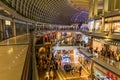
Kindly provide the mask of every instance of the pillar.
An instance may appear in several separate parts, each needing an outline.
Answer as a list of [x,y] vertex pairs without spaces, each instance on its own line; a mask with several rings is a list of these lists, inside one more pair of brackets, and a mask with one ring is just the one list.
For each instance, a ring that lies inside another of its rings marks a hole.
[[104,3],[103,6],[103,15],[104,13],[104,12],[108,12],[108,0],[104,0],[103,3]]
[[114,11],[115,7],[115,0],[108,0],[108,11]]
[[93,16],[93,0],[90,0],[89,5],[89,18],[92,18]]
[[12,24],[13,36],[16,36],[16,29],[15,20],[13,18],[12,23]]
[[120,0],[115,0],[115,9],[119,10],[120,8]]
[[94,16],[97,16],[98,14],[98,0],[94,0]]
[[2,20],[2,26],[3,30],[2,28],[3,34],[3,39],[6,39],[6,35],[5,26],[5,20]]
[[[112,34],[112,27],[114,23],[111,23],[110,26],[108,36]],[[112,20],[110,21],[113,21],[113,18],[111,18]]]
[[94,69],[93,71],[94,63],[92,59],[91,64],[91,68],[90,72],[91,76],[91,80],[95,80],[93,78],[94,73]]
[[105,17],[103,15],[102,19],[102,23],[100,31],[103,32],[105,27]]
[[27,35],[29,32],[29,28],[28,23],[26,23],[27,31]]
[[93,48],[93,39],[92,35],[90,40],[89,38],[89,44],[90,42],[89,46],[90,44],[90,48]]
[[3,29],[2,20],[0,20],[0,40],[3,40]]

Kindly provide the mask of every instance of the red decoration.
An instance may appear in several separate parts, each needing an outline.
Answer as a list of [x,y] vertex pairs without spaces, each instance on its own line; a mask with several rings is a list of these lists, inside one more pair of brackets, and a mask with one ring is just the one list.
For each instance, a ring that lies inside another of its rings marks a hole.
[[106,74],[109,78],[110,76],[110,72],[107,72]]
[[51,36],[54,34],[50,33],[50,37]]
[[118,76],[117,78],[115,75],[114,80],[118,80]]
[[49,36],[46,35],[43,37],[47,38]]
[[110,76],[113,80],[114,77],[112,73]]

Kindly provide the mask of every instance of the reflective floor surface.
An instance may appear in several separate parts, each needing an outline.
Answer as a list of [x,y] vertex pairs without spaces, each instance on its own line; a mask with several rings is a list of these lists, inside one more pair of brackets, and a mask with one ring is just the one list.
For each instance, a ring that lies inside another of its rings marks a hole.
[[[21,77],[23,69],[24,64],[27,51],[28,47],[28,45],[27,45],[29,41],[27,40],[29,40],[29,36],[27,35],[21,35],[23,36],[14,37],[10,39],[8,39],[4,41],[0,42],[0,46],[1,44],[0,49],[0,80],[21,80]],[[22,44],[20,45],[17,44]]]

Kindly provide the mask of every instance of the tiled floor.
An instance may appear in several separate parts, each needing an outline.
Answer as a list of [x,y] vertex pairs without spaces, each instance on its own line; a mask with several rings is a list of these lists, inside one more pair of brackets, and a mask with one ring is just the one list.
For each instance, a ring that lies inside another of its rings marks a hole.
[[[28,35],[24,35],[16,37],[0,42],[1,47],[0,45],[0,80],[21,80],[21,77],[23,68],[26,55],[28,47],[28,45],[27,45],[29,41],[28,42],[29,38]],[[23,45],[18,45],[18,44],[22,44]],[[10,45],[13,44],[15,45]]]

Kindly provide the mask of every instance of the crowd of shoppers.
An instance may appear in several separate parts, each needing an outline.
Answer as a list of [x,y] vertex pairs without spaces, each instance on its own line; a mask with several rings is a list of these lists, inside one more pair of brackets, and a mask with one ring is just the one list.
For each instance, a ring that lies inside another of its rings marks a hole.
[[39,54],[41,53],[37,54],[37,60],[39,71],[43,71],[44,69],[45,73],[44,79],[47,80],[54,80],[56,76],[55,74],[55,70],[59,69],[58,68],[58,64],[55,60],[53,56],[54,55],[48,54]]
[[[94,55],[92,56],[96,56],[95,57],[100,59],[110,64],[111,65],[118,67],[120,70],[120,54],[118,53],[116,53],[112,50],[108,48],[109,49],[103,48],[99,51],[97,47],[94,51],[94,49],[89,47],[88,49],[87,47],[87,51],[92,54]],[[116,63],[117,63],[117,64],[116,65]]]

